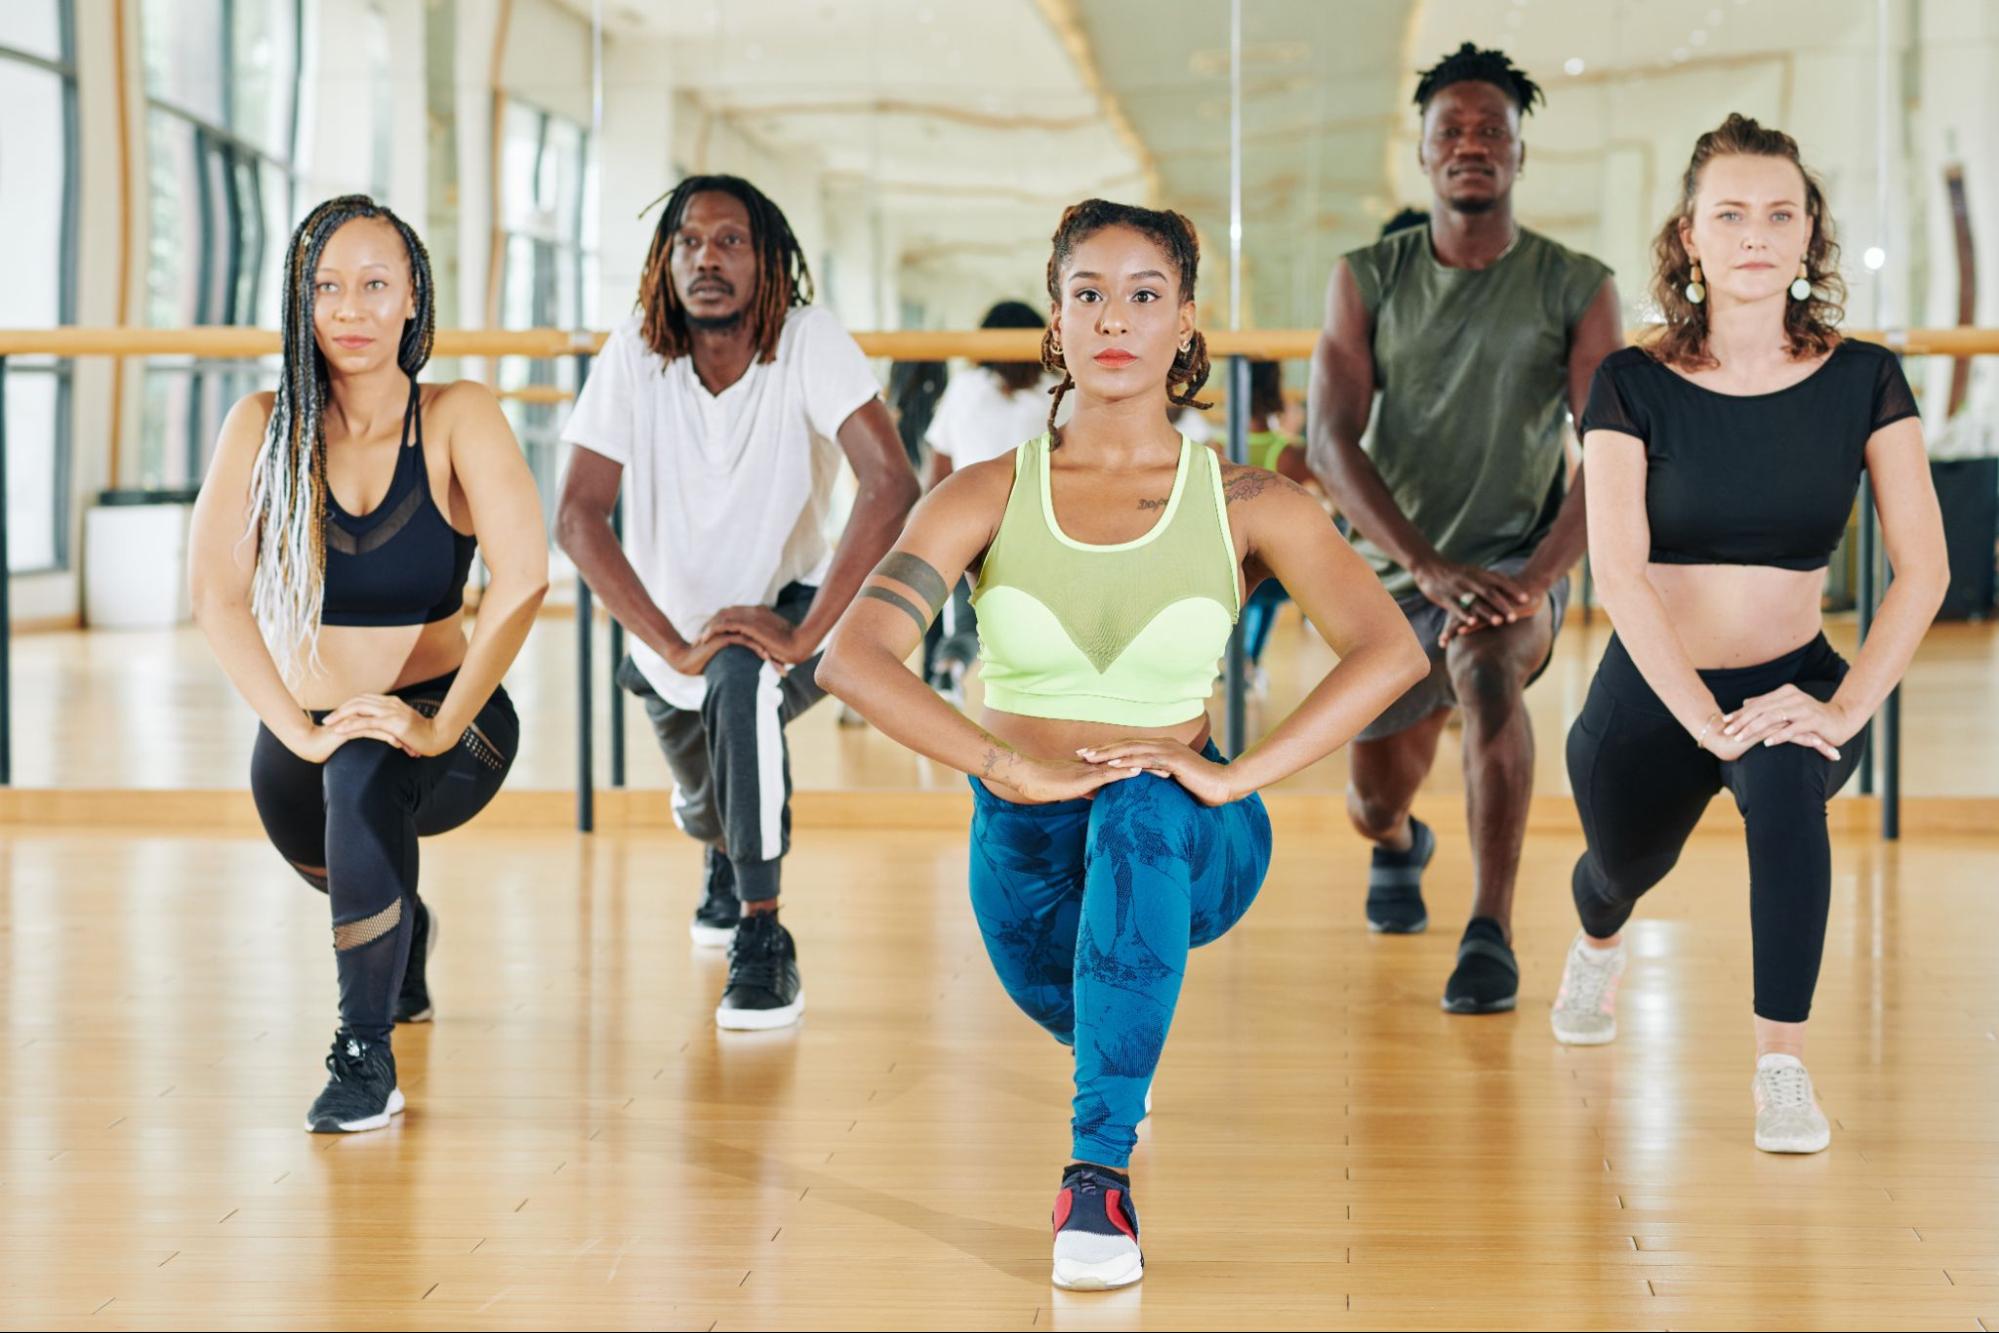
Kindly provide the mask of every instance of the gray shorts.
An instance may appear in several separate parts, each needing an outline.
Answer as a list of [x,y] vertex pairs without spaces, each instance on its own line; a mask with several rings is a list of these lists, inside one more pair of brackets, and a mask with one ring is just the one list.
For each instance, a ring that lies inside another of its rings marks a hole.
[[[1400,733],[1442,709],[1457,708],[1458,702],[1449,671],[1444,666],[1446,648],[1438,643],[1449,618],[1448,612],[1417,592],[1396,601],[1431,661],[1431,673],[1402,695],[1354,738],[1359,741],[1379,740]],[[1560,635],[1570,594],[1570,578],[1565,574],[1549,591],[1553,621],[1553,636]],[[1494,563],[1487,568],[1506,575],[1518,575],[1528,562],[1528,556],[1515,556]],[[1530,686],[1546,669],[1553,656],[1552,636],[1549,656],[1529,679]]]

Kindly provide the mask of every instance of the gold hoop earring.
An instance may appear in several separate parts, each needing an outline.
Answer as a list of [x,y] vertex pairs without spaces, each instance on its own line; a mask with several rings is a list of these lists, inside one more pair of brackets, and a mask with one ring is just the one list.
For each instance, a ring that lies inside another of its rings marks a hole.
[[1692,266],[1689,280],[1684,289],[1685,298],[1693,305],[1699,305],[1704,302],[1707,294],[1702,278],[1700,262],[1695,261]]

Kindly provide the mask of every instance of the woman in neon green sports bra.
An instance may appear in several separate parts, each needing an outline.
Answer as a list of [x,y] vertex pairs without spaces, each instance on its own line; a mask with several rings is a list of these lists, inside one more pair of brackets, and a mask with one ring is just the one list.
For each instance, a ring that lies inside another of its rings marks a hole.
[[[1191,948],[1219,937],[1249,908],[1270,861],[1270,827],[1256,790],[1306,767],[1341,746],[1427,671],[1427,660],[1397,608],[1309,494],[1271,471],[1225,463],[1166,425],[1167,404],[1192,405],[1209,372],[1205,344],[1194,326],[1198,241],[1182,215],[1090,199],[1063,214],[1047,271],[1051,313],[1042,359],[1076,401],[1069,423],[1004,457],[957,471],[925,499],[833,634],[817,679],[901,744],[972,775],[971,900],[994,965],[1015,1003],[1074,1051],[1073,1154],[1056,1199],[1054,1283],[1082,1289],[1125,1285],[1143,1274],[1127,1166]],[[1215,752],[1206,713],[1218,663],[1250,586],[1279,576],[1341,659],[1292,714],[1231,763]],[[936,695],[906,664],[954,583],[975,568],[985,706],[976,724]]]

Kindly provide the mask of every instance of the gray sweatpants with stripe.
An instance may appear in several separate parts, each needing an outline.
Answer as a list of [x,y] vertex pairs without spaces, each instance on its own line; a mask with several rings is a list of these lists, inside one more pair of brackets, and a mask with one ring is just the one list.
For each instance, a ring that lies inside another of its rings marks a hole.
[[[729,857],[738,895],[745,901],[765,901],[779,896],[779,861],[789,848],[791,782],[784,726],[825,695],[813,679],[818,656],[782,672],[747,648],[728,647],[715,654],[705,670],[706,694],[700,710],[679,709],[661,700],[628,656],[619,666],[618,684],[641,699],[674,779],[673,812],[676,825],[695,839],[722,848]],[[801,623],[817,590],[796,582],[781,590],[773,610],[793,624]]]

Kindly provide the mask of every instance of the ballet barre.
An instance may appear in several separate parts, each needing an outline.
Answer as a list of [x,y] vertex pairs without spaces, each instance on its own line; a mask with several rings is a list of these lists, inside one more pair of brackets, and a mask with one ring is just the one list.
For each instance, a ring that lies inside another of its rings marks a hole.
[[[177,357],[240,360],[275,357],[281,348],[278,331],[229,325],[172,329],[64,326],[38,329],[0,329],[0,551],[7,550],[7,476],[6,371],[10,357]],[[1318,330],[1249,330],[1208,332],[1208,348],[1227,385],[1227,456],[1235,462],[1247,462],[1249,368],[1252,360],[1305,360],[1313,354]],[[1037,361],[1042,335],[1036,330],[864,331],[853,335],[867,357],[895,360]],[[607,334],[590,330],[529,329],[525,330],[438,330],[433,357],[574,357],[579,391]],[[578,756],[576,814],[579,831],[593,830],[595,782],[593,596],[579,574],[576,593]],[[1927,329],[1849,330],[1846,336],[1882,344],[1904,357],[1999,355],[1999,328],[1948,327]],[[1882,745],[1861,769],[1861,791],[1872,794],[1879,764],[1883,839],[1900,837],[1900,691],[1897,687],[1862,737],[1869,741],[1878,724]],[[1863,642],[1880,602],[1886,577],[1871,486],[1862,482],[1858,613]],[[12,785],[10,579],[0,578],[0,786]],[[612,621],[609,644],[609,780],[614,789],[626,783],[623,693],[615,682],[624,651],[624,628]],[[1225,670],[1225,750],[1233,757],[1247,741],[1244,661],[1239,632],[1231,636]],[[550,386],[503,391],[503,397],[551,405],[574,395]],[[621,536],[622,501],[612,514]],[[1634,341],[1647,331],[1641,327],[1628,334]]]

